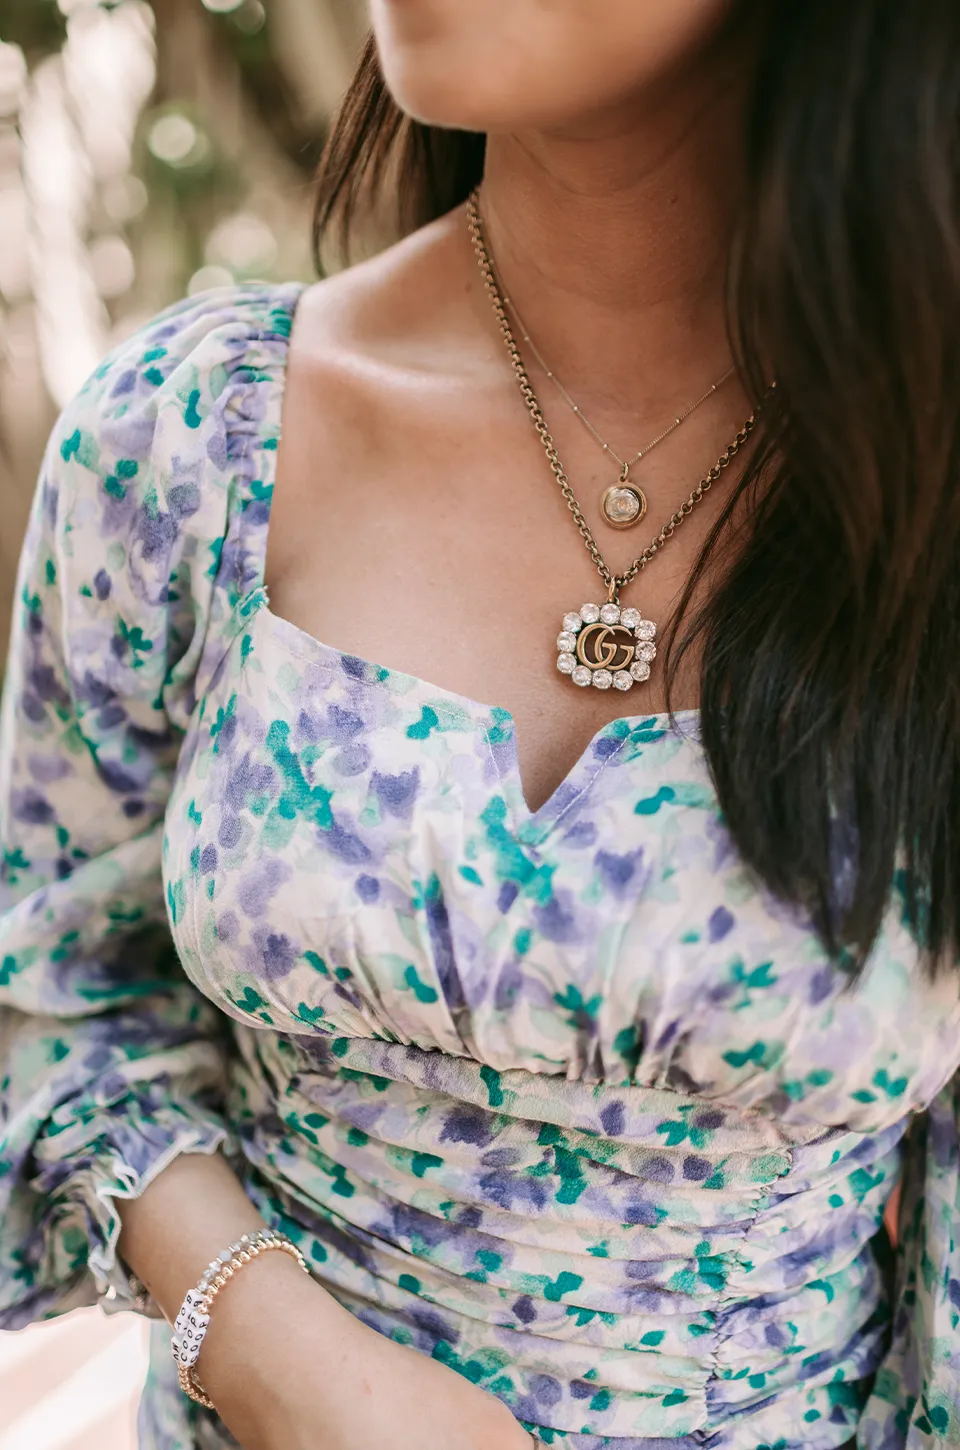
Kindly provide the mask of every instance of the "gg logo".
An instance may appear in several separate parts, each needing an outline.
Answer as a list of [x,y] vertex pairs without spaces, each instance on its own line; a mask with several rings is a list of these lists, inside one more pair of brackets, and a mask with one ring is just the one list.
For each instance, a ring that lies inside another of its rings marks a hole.
[[621,625],[608,625],[602,622],[595,622],[585,626],[577,636],[576,655],[580,662],[591,670],[622,670],[628,667],[634,656],[636,641],[631,630]]

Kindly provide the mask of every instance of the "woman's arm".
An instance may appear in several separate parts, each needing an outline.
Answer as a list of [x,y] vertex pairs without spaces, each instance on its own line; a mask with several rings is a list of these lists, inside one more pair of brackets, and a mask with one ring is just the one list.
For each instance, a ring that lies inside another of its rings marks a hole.
[[[529,1450],[530,1439],[503,1404],[446,1367],[367,1328],[302,1271],[287,1254],[274,1252],[261,1255],[234,1277],[216,1299],[197,1367],[198,1377],[244,1450],[413,1450]],[[175,1160],[139,1198],[122,1203],[120,1252],[171,1321],[211,1259],[239,1236],[264,1225],[223,1158],[192,1155]]]
[[223,1016],[187,981],[172,944],[161,872],[164,817],[181,745],[194,705],[198,664],[207,637],[214,585],[209,560],[224,543],[230,462],[187,481],[168,460],[207,454],[217,422],[214,392],[231,386],[224,355],[243,346],[241,308],[196,301],[173,310],[125,342],[66,408],[47,446],[19,568],[0,726],[0,1313],[0,1327],[10,1329],[96,1299],[110,1289],[121,1303],[130,1299],[124,1268],[117,1261],[118,1201],[137,1195],[179,1153],[212,1154],[230,1135],[219,1108],[225,1079]]
[[955,1076],[943,1087],[924,1112],[913,1119],[905,1141],[905,1157],[901,1188],[895,1194],[897,1208],[891,1330],[858,1426],[858,1444],[901,1450],[940,1450],[960,1444],[960,1075]]
[[893,1249],[898,1248],[899,1238],[899,1214],[901,1194],[901,1187],[898,1183],[891,1195],[883,1215],[883,1223]]

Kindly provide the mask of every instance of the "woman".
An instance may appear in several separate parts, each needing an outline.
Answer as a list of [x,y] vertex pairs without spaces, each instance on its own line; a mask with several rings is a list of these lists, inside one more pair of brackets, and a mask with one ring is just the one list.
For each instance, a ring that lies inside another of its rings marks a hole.
[[[99,1296],[178,1319],[179,1369],[158,1319],[140,1432],[142,1446],[282,1450],[521,1450],[522,1446],[921,1447],[960,1443],[957,1070],[960,1065],[960,693],[957,688],[960,13],[952,0],[604,2],[376,0],[372,42],[328,147],[319,189],[318,236],[398,185],[408,236],[381,255],[318,285],[221,290],[171,309],[111,356],[63,416],[47,454],[22,566],[3,734],[5,1157],[2,1247],[4,1323],[14,1326]],[[903,1173],[900,1224],[880,1222]]]

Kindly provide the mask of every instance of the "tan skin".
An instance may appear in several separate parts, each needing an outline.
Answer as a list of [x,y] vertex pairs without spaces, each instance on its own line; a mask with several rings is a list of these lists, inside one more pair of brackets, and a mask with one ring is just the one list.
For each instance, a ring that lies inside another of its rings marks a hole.
[[[512,713],[527,804],[535,809],[555,790],[599,727],[617,714],[664,710],[662,671],[632,694],[579,692],[553,669],[554,641],[564,612],[606,595],[557,487],[527,415],[478,272],[463,213],[458,210],[376,259],[311,289],[299,308],[292,343],[266,574],[272,610],[328,643]],[[596,427],[622,456],[647,442],[730,366],[721,305],[725,244],[737,182],[734,136],[743,88],[705,55],[702,68],[666,94],[657,115],[638,118],[636,101],[573,121],[564,130],[491,136],[482,205],[499,270],[537,344]],[[751,409],[736,381],[731,381],[644,461],[640,477],[650,499],[647,517],[631,531],[617,531],[600,521],[596,499],[618,472],[536,367],[531,372],[563,459],[611,566],[622,571],[660,528],[730,440]],[[623,594],[662,625],[670,614],[724,497],[721,486],[691,516],[644,577]],[[674,705],[696,705],[695,669],[683,679]],[[385,630],[385,615],[403,624]]]
[[[513,714],[526,802],[536,809],[555,791],[600,726],[618,714],[663,711],[663,671],[628,695],[577,690],[554,670],[554,639],[563,612],[604,595],[528,421],[478,274],[460,211],[370,261],[311,288],[299,307],[291,347],[266,571],[272,611],[322,641]],[[740,189],[742,104],[750,82],[749,31],[727,35],[725,0],[374,0],[373,15],[387,80],[401,104],[420,119],[489,133],[483,210],[502,277],[543,353],[599,430],[621,454],[639,448],[729,366],[723,307],[724,262]],[[250,1264],[220,1296],[200,1359],[200,1377],[244,1450],[526,1450],[530,1438],[497,1400],[441,1365],[366,1328],[283,1255],[273,1252]],[[223,1159],[188,1155],[171,1164],[137,1200],[122,1205],[121,1252],[171,1318],[213,1254],[260,1219]],[[740,427],[750,408],[737,382],[729,382],[642,465],[650,512],[639,528],[618,534],[600,522],[595,500],[616,471],[538,371],[531,371],[559,448],[610,565],[620,571],[666,520]],[[732,479],[733,470],[623,599],[665,625]],[[674,707],[697,705],[697,663],[692,659],[678,681]]]

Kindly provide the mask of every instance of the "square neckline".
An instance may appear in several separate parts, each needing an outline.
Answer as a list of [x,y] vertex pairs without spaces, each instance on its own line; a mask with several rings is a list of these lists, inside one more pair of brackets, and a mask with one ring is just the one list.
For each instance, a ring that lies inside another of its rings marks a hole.
[[[659,712],[639,712],[612,717],[593,733],[573,764],[542,803],[536,808],[530,806],[519,763],[517,723],[512,712],[504,706],[486,703],[402,670],[370,660],[327,642],[272,609],[266,580],[267,560],[280,453],[285,430],[284,417],[292,340],[299,307],[307,288],[299,289],[289,310],[289,323],[281,360],[275,374],[275,443],[265,454],[262,482],[268,497],[262,546],[259,559],[259,583],[242,597],[237,606],[238,614],[249,614],[254,609],[272,625],[274,635],[286,632],[309,649],[343,661],[350,659],[382,677],[389,677],[458,704],[473,716],[483,716],[509,725],[510,765],[519,798],[530,826],[563,812],[588,787],[581,782],[586,766],[595,756],[595,747],[612,733],[620,732],[625,742],[631,731],[646,723],[684,741],[699,743],[697,728],[701,713],[699,707]],[[593,778],[603,770],[611,758],[608,754],[599,760]],[[689,734],[679,726],[689,720],[696,728]]]

